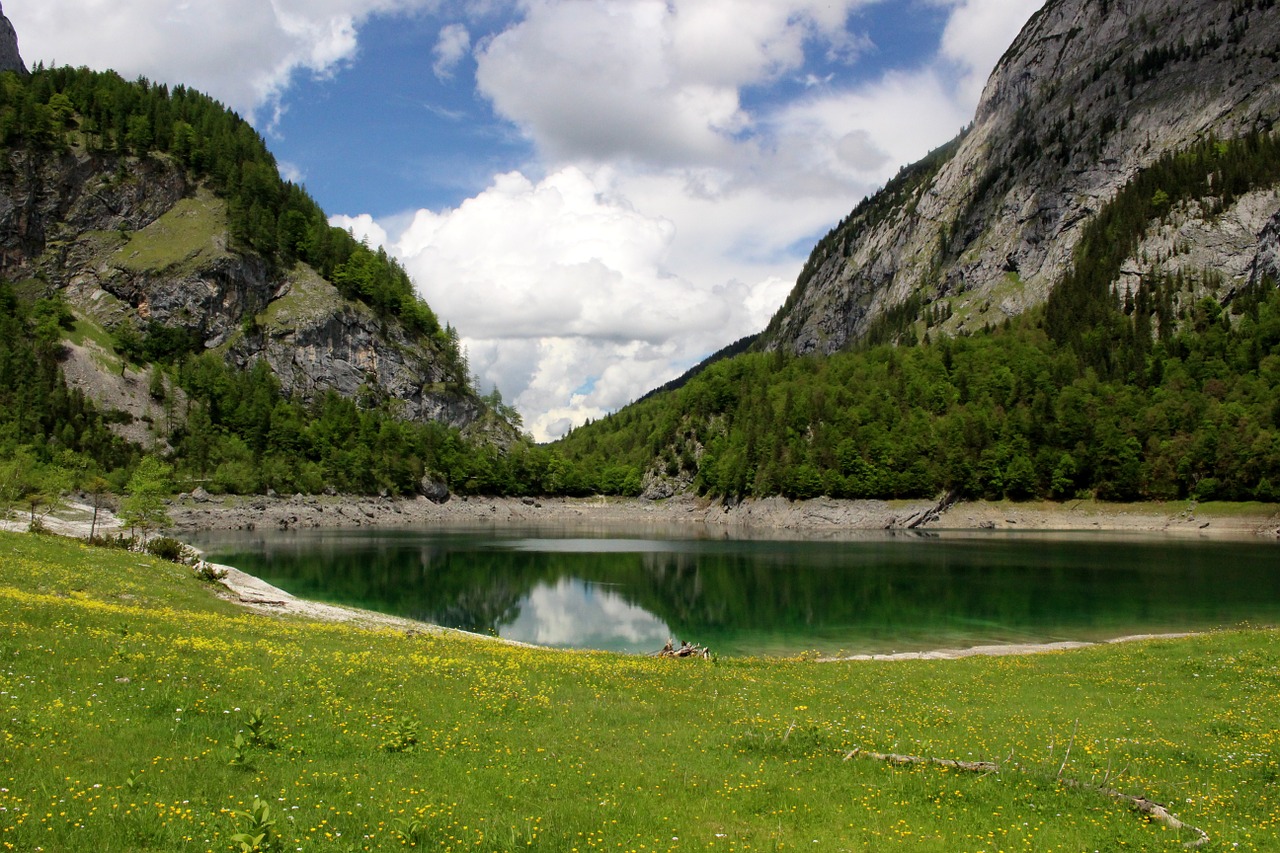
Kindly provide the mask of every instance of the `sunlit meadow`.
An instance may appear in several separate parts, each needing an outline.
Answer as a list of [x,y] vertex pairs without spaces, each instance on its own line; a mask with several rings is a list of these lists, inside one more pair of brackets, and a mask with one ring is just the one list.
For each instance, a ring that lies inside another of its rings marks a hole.
[[[833,664],[805,660],[671,660],[514,647],[481,638],[358,629],[245,613],[179,566],[48,537],[2,534],[0,546],[0,850],[343,851],[418,848],[448,851],[878,850],[985,851],[1177,850],[1197,836],[1146,819],[1126,805],[1067,779],[1155,799],[1212,838],[1205,850],[1280,850],[1280,633],[1258,629],[1015,658]],[[977,774],[929,766],[900,767],[848,755],[855,749],[1002,762],[1001,772]]]

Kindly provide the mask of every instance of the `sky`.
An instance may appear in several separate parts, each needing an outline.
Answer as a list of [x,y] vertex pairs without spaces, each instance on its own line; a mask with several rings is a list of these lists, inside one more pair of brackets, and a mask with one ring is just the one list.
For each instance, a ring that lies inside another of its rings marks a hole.
[[1042,0],[202,0],[11,0],[3,4],[26,62],[86,66],[202,89],[248,118],[266,139],[286,178],[303,184],[338,224],[399,258],[436,314],[457,329],[483,392],[495,387],[522,414],[525,430],[543,442],[618,409],[733,341],[761,330],[783,302],[815,242],[897,171],[953,137],[970,121],[987,75]]

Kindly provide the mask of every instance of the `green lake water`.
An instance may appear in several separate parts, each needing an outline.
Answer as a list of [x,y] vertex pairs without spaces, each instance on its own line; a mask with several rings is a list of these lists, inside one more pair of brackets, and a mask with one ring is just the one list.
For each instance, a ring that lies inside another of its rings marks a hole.
[[658,650],[669,638],[707,646],[720,655],[771,655],[888,652],[1000,643],[1106,639],[1132,634],[1280,623],[1280,544],[1264,541],[1228,541],[1137,536],[957,532],[874,534],[839,540],[700,538],[689,530],[485,527],[209,533],[193,541],[215,561],[236,566],[303,598],[346,604],[540,645],[640,653]]

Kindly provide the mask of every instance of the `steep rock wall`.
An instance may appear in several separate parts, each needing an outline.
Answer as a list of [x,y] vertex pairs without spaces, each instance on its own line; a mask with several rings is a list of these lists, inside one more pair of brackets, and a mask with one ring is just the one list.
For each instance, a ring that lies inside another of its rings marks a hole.
[[25,75],[27,70],[19,52],[16,32],[11,22],[3,13],[2,7],[0,7],[0,72],[11,71]]
[[[1084,226],[1137,172],[1166,154],[1209,136],[1228,138],[1275,126],[1280,109],[1280,6],[1197,0],[1052,0],[1031,20],[992,73],[970,129],[959,138],[926,180],[881,196],[855,213],[827,239],[764,337],[768,345],[802,353],[835,351],[861,340],[879,317],[911,298],[925,306],[945,300],[954,313],[950,331],[977,328],[1042,303],[1068,266]],[[1232,266],[1250,268],[1263,242],[1256,233]],[[1269,210],[1249,210],[1243,219],[1267,221],[1280,205]]]

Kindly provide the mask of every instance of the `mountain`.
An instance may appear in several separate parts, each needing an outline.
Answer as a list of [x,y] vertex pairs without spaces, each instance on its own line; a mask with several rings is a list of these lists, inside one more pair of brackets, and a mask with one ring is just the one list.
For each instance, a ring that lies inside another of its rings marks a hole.
[[26,67],[20,56],[15,28],[3,12],[2,6],[0,6],[0,72],[11,71],[24,75],[28,73]]
[[458,494],[538,492],[553,470],[552,457],[519,434],[518,416],[495,395],[478,396],[456,331],[436,316],[397,261],[333,226],[304,188],[285,181],[261,137],[241,118],[201,92],[81,68],[0,71],[0,515],[17,500],[37,501],[73,488],[124,490],[138,471],[158,472],[177,488],[222,493],[299,493],[422,494],[436,501]]
[[866,198],[816,246],[786,302],[761,335],[710,359],[654,394],[567,435],[556,447],[581,481],[604,491],[637,486],[651,499],[691,490],[735,504],[739,498],[950,498],[1275,501],[1280,499],[1280,288],[1280,11],[1273,0],[1051,0],[1029,22],[992,73],[971,126]]
[[[984,91],[971,126],[955,140],[902,172],[875,196],[864,201],[817,246],[787,300],[765,331],[760,346],[797,353],[829,353],[862,343],[897,339],[913,323],[922,331],[936,320],[944,334],[970,333],[1044,303],[1069,268],[1088,225],[1138,174],[1168,155],[1209,139],[1227,140],[1272,129],[1280,115],[1280,11],[1271,0],[1050,0],[1030,21],[999,62]],[[1239,287],[1276,265],[1275,232],[1280,229],[1280,198],[1271,185],[1242,194],[1222,211],[1207,198],[1189,198],[1167,212],[1126,257],[1113,284],[1121,295],[1136,293],[1143,275],[1154,272],[1191,278],[1187,303],[1208,295],[1226,304]]]
[[392,407],[405,420],[465,427],[476,422],[486,409],[473,390],[456,338],[414,294],[405,272],[384,254],[364,248],[345,232],[329,227],[322,212],[300,188],[284,183],[260,138],[244,122],[201,94],[120,80],[116,75],[62,69],[40,70],[28,85],[9,88],[0,107],[0,276],[22,284],[33,298],[57,293],[94,333],[66,345],[64,371],[98,400],[128,398],[130,365],[113,366],[117,349],[138,365],[182,354],[215,353],[235,370],[247,371],[260,360],[269,366],[284,395],[306,404],[330,392]]

